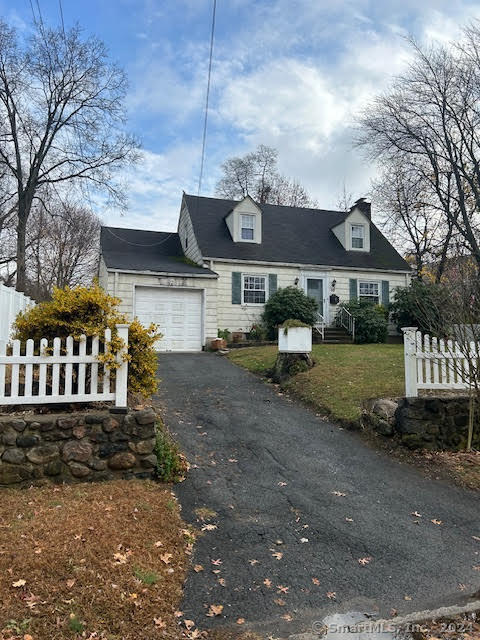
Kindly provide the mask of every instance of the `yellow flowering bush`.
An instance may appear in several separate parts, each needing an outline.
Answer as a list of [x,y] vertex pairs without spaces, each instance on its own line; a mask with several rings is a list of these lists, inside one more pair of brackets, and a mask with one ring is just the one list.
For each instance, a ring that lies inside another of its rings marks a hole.
[[129,324],[128,355],[125,357],[129,360],[128,391],[138,392],[147,397],[151,396],[157,389],[156,375],[157,359],[154,347],[157,340],[161,338],[155,325],[146,328],[136,319],[132,322],[128,320],[126,315],[117,311],[120,300],[107,294],[96,282],[91,287],[79,286],[73,288],[55,289],[50,301],[44,302],[18,314],[14,327],[14,338],[23,342],[30,338],[36,341],[45,338],[52,342],[54,337],[65,338],[70,335],[78,340],[82,334],[89,336],[97,335],[102,339],[107,328],[112,330],[112,339],[107,348],[99,356],[99,360],[105,363],[113,371],[118,365],[116,356],[125,345],[117,334],[116,324]]

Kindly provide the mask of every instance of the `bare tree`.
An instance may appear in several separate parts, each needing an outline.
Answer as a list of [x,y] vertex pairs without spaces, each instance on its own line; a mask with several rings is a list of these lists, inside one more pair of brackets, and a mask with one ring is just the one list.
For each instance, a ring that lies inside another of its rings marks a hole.
[[68,183],[70,189],[88,183],[109,196],[111,200],[120,205],[124,202],[121,184],[115,178],[115,170],[135,159],[135,141],[123,132],[125,119],[124,100],[126,88],[126,77],[121,69],[109,62],[104,44],[94,37],[84,38],[78,25],[68,31],[46,28],[42,22],[35,24],[33,36],[25,45],[18,40],[15,31],[0,20],[0,175],[4,175],[8,183],[7,196],[16,206],[17,221],[16,236],[16,290],[24,290],[26,283],[26,242],[29,220],[34,201],[40,199],[44,188],[57,189]]
[[38,301],[49,299],[54,287],[75,286],[81,284],[89,284],[97,272],[100,226],[100,219],[89,210],[71,203],[58,202],[47,211],[41,204],[32,211],[27,244],[27,290],[30,296]]
[[443,218],[447,229],[447,233],[459,235],[467,252],[473,256],[480,270],[479,214],[480,210],[480,26],[476,23],[464,30],[463,41],[447,46],[435,45],[425,50],[412,41],[414,60],[405,73],[396,79],[390,91],[380,96],[370,105],[362,116],[359,143],[368,149],[372,157],[383,162],[406,158],[422,172],[425,183],[429,185],[431,201]]
[[345,179],[342,184],[342,187],[337,199],[336,205],[337,209],[343,212],[348,212],[354,204],[354,198],[353,194],[349,192],[347,187]]
[[412,256],[417,277],[421,280],[427,270],[433,273],[435,279],[439,281],[444,270],[448,249],[450,245],[451,233],[446,232],[443,218],[435,206],[436,199],[432,202],[430,186],[414,166],[408,164],[408,160],[388,162],[379,177],[373,184],[373,190],[377,211],[381,219],[381,225],[405,254]]
[[278,150],[264,145],[259,145],[256,150],[241,157],[233,157],[229,159],[222,165],[223,175],[217,184],[216,194],[229,199],[241,199],[249,194],[258,204],[269,203],[290,206],[302,207],[315,206],[315,201],[310,197],[305,189],[297,180],[281,175],[277,169]]

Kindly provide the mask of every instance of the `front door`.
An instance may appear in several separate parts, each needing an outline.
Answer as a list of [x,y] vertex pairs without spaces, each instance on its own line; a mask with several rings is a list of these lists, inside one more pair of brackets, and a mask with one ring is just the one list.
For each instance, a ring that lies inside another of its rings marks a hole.
[[317,301],[318,305],[318,310],[320,314],[324,315],[324,298],[323,283],[323,279],[315,278],[306,278],[306,292],[308,296],[313,298]]

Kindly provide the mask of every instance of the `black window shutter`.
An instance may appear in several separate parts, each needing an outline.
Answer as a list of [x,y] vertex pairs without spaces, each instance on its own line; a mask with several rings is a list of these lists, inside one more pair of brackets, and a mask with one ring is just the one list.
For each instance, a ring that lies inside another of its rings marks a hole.
[[390,300],[389,281],[383,279],[382,284],[382,299],[381,301],[384,306],[386,306],[389,304]]
[[242,276],[240,272],[232,272],[232,304],[241,304],[242,292],[241,293],[242,281]]
[[349,283],[350,300],[356,300],[358,296],[357,287],[357,279],[351,279],[350,278]]
[[275,274],[269,274],[268,279],[268,288],[269,296],[273,295],[277,290],[277,275]]

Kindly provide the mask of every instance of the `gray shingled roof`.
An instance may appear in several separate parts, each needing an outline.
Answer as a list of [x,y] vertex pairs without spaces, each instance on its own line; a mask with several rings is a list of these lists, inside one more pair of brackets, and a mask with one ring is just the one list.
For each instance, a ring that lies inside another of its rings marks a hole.
[[366,253],[345,250],[331,229],[347,217],[344,212],[262,204],[262,244],[233,242],[224,219],[237,203],[236,201],[194,196],[185,194],[184,196],[202,255],[206,257],[275,262],[311,264],[362,268],[410,271],[410,267],[372,222],[371,227],[371,251]]
[[216,275],[212,270],[186,263],[179,238],[178,233],[157,232],[101,226],[101,252],[107,268],[131,271],[148,271],[180,274],[185,276],[197,274],[202,275]]

